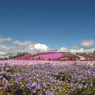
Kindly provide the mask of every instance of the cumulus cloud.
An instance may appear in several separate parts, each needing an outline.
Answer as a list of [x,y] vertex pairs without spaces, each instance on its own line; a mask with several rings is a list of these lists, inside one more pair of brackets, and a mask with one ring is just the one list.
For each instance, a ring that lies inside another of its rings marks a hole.
[[77,46],[74,46],[71,48],[76,49],[80,49],[81,47],[81,45]]
[[[23,41],[15,40],[12,38],[8,37],[4,37],[0,35],[0,43],[4,43],[2,42],[7,41],[11,42],[13,46],[1,45],[0,46],[0,57],[6,57],[11,55],[15,55],[17,53],[22,52],[37,53],[51,51],[55,51],[51,49],[50,50],[49,46],[45,45],[46,44],[36,43],[34,42],[29,40]],[[84,52],[88,53],[91,52],[92,53],[95,49],[91,47],[94,47],[95,45],[95,40],[83,40],[80,44],[80,45],[75,46],[74,45],[72,49],[69,49],[65,47],[60,47],[62,48],[55,50],[58,52],[70,52],[74,53],[79,52]]]
[[8,41],[12,42],[13,40],[14,39],[7,37],[9,38],[3,37],[1,34],[0,36],[0,43],[5,42],[3,41]]
[[81,42],[81,47],[88,49],[94,47],[95,45],[95,40],[85,40]]
[[35,42],[31,41],[27,40],[29,41],[24,41],[14,40],[14,39],[9,37],[5,37],[1,35],[0,36],[0,43],[5,42],[3,41],[8,41],[12,43],[13,45],[24,46],[32,44],[35,44]]
[[90,49],[95,47],[95,40],[91,39],[92,40],[84,40],[78,45],[72,47],[72,48],[77,50],[82,48],[85,49]]
[[28,49],[24,47],[14,46],[12,46],[0,45],[0,57],[6,57],[17,54],[17,53],[22,52],[33,52]]
[[15,48],[17,47],[13,46],[0,45],[0,57],[7,56],[11,55],[15,53]]
[[20,52],[25,52],[34,53],[47,52],[49,49],[50,51],[49,47],[44,44],[37,43],[37,44],[28,45],[27,47],[21,46],[12,46],[0,45],[0,52],[1,50],[0,55],[2,57],[8,57],[6,56],[14,55]]
[[37,43],[29,40],[24,41],[14,40],[13,38],[5,37],[4,37],[0,35],[0,42],[3,43],[4,41],[8,41],[12,43],[13,46],[1,45],[0,46],[0,56],[2,57],[6,57],[12,55],[14,55],[19,52],[27,52],[32,53],[45,52],[50,48],[44,44]]
[[77,52],[84,53],[84,52],[87,53],[93,53],[94,50],[95,52],[95,48],[87,49],[82,48],[78,49],[69,49],[65,47],[61,47],[63,48],[57,49],[57,52],[66,52],[77,53]]
[[[2,57],[6,57],[11,55],[15,55],[16,53],[23,52],[35,53],[46,52],[50,50],[53,50],[51,49],[47,46],[48,45],[38,43],[36,44],[28,45],[27,47],[21,46],[12,46],[0,45],[0,56]],[[59,49],[57,49],[57,52],[73,52],[71,53],[81,52],[92,53],[95,49],[94,48],[90,49],[85,49],[81,48],[76,50],[77,49],[70,49],[63,47]]]
[[28,49],[32,50],[34,52],[48,52],[46,51],[50,50],[50,48],[44,44],[36,43],[38,44],[30,45],[29,45]]
[[59,48],[61,49],[57,49],[58,52],[69,52],[69,49],[64,47]]
[[84,52],[86,51],[82,48],[78,49],[77,50],[75,49],[70,49],[70,52],[74,53],[79,52],[83,53]]
[[34,53],[47,52],[49,49],[49,47],[44,44],[37,43],[39,44],[30,45],[26,47],[21,46],[23,47],[19,46],[10,46],[0,45],[1,49],[0,47],[0,50],[2,50],[2,52],[0,52],[1,57],[5,57],[4,56],[6,57],[12,55],[14,55],[20,52],[25,52]]
[[22,41],[14,40],[12,43],[12,44],[20,46],[24,46],[36,43],[32,41]]
[[95,52],[95,48],[87,49],[82,48],[78,49],[77,50],[75,49],[70,49],[69,52],[76,53],[78,52],[83,53],[93,53],[94,50]]

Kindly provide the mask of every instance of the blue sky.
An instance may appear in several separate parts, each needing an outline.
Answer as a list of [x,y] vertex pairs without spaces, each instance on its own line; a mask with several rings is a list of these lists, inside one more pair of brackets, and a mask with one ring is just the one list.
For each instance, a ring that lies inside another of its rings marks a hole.
[[[20,41],[28,41],[26,40],[32,41],[38,43],[44,44],[48,46],[53,49],[58,49],[62,47],[71,48],[75,46],[80,46],[83,41],[88,41],[86,42],[93,40],[93,44],[94,44],[95,38],[95,0],[0,0],[0,35],[1,35],[7,38],[9,37]],[[1,44],[4,45],[11,45],[11,42],[9,41],[2,41]],[[90,48],[95,47],[95,45],[94,45]]]

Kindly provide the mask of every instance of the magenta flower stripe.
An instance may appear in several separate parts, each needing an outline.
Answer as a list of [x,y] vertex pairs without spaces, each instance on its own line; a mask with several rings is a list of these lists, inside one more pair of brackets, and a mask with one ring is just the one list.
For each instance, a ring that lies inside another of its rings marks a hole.
[[[59,52],[51,52],[49,53],[43,53],[29,56],[22,57],[15,59],[18,60],[28,60],[26,59],[37,60],[40,56],[40,58],[44,58],[46,60],[50,58],[51,59],[57,59],[63,57],[63,54]],[[33,58],[35,59],[32,59]]]
[[43,55],[45,54],[36,56],[33,58],[44,57],[46,59],[50,59],[48,58],[52,59],[56,59],[64,56],[63,55],[63,54],[58,52],[54,52],[54,53],[47,54]]

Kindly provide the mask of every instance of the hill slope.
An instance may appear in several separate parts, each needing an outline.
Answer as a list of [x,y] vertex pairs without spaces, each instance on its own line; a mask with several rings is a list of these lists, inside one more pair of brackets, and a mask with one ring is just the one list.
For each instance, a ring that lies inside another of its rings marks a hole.
[[87,60],[85,61],[90,60],[95,60],[95,56],[89,55],[83,55],[75,54],[68,52],[45,52],[47,53],[42,53],[28,56],[21,57],[14,60],[57,60],[55,61],[59,60],[62,61],[66,61],[69,60],[67,61],[81,60]]

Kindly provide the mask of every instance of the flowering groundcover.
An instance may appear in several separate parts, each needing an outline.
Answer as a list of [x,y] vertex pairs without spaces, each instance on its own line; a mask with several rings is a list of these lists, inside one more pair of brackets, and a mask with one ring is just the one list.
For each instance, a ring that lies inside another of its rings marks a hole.
[[[26,62],[24,61],[18,61],[16,62],[20,62],[19,63],[13,64],[14,63],[10,64],[9,62],[14,62],[13,61],[9,61],[5,62],[1,62],[0,65],[0,95],[5,95],[3,94],[10,95],[94,95],[95,93],[95,64],[86,64],[82,62],[68,62],[70,63],[63,62],[60,66],[58,62],[56,65],[46,62],[43,64],[38,62],[38,64],[36,61],[36,64],[31,64],[20,65],[20,63],[21,62],[21,64]],[[31,61],[26,61],[29,62]],[[94,61],[93,63],[95,63]],[[67,65],[68,64],[70,65]]]

